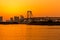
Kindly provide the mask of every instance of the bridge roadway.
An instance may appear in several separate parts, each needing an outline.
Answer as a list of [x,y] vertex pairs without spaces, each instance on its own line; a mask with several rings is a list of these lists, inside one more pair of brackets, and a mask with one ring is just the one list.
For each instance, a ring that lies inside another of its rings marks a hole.
[[55,22],[59,21],[60,23],[60,17],[31,17],[33,18],[25,18],[24,20],[26,21],[28,19],[28,22],[35,21],[37,22],[42,21],[46,21],[50,20]]

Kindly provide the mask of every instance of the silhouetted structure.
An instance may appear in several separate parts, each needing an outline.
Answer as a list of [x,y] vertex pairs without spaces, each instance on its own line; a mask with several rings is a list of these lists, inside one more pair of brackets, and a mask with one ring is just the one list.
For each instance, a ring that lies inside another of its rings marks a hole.
[[27,11],[27,19],[30,18],[32,18],[32,11]]
[[20,15],[20,23],[24,23],[24,16]]
[[14,22],[20,23],[19,22],[19,16],[14,16]]
[[10,20],[6,20],[5,22],[10,22]]
[[27,11],[27,23],[31,23],[29,22],[33,21],[32,18],[32,11],[28,10],[30,11]]
[[11,16],[10,21],[10,22],[14,22],[13,18]]
[[7,21],[3,22],[3,18],[4,17],[0,16],[0,24],[29,24],[33,25],[31,24],[37,25],[35,24],[40,25],[60,25],[60,17],[32,17],[32,11],[28,10],[30,11],[27,11],[27,18],[24,18],[24,16],[20,15],[20,17],[18,16],[14,16],[14,18],[11,17],[10,20],[5,20]]
[[3,22],[3,18],[4,17],[0,16],[0,22]]

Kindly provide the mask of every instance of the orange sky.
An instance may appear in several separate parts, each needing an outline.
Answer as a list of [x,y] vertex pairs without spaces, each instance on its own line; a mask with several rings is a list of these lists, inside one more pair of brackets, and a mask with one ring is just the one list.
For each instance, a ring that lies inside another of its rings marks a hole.
[[60,0],[0,0],[0,16],[2,16],[6,19],[8,19],[8,18],[13,16],[16,15],[25,15],[26,17],[26,11],[28,10],[32,10],[33,14],[33,16],[60,16]]

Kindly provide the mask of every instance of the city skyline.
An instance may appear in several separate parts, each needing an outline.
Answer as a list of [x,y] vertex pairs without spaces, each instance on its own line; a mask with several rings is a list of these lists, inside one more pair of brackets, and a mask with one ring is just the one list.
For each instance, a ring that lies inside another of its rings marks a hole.
[[25,17],[27,9],[28,10],[32,10],[33,11],[33,15],[36,16],[60,16],[60,0],[0,0],[0,16],[3,16],[5,19],[9,19],[9,17],[13,17],[15,15],[20,16],[18,15],[23,15]]

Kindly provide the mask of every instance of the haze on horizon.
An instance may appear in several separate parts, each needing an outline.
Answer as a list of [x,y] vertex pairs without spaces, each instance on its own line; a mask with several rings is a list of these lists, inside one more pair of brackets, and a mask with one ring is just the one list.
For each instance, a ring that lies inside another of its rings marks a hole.
[[16,16],[22,15],[26,16],[26,12],[29,10],[32,10],[33,14],[33,16],[54,16],[52,17],[57,16],[57,17],[60,16],[60,0],[0,0],[0,16],[2,16],[6,19],[10,18],[9,17],[15,16],[18,15]]

